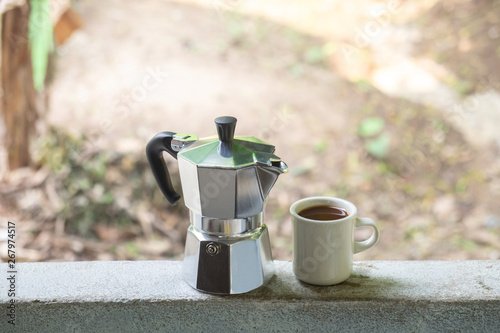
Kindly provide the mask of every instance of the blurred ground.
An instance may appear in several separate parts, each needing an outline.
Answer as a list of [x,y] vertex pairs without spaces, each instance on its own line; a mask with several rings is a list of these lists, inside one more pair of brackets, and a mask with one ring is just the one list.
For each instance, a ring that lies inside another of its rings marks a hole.
[[[355,258],[359,259],[500,259],[500,136],[496,135],[500,124],[500,1],[401,2],[273,1],[268,2],[219,0],[214,2],[145,0],[139,1],[76,1],[74,9],[82,16],[86,25],[57,50],[50,89],[50,110],[45,119],[55,128],[47,131],[32,148],[41,161],[37,172],[25,170],[3,175],[0,214],[18,222],[21,261],[182,258],[183,244],[188,222],[185,207],[170,207],[154,183],[143,153],[147,141],[159,131],[190,132],[202,137],[216,134],[212,119],[220,115],[235,115],[238,119],[236,135],[254,135],[277,146],[276,154],[288,163],[291,172],[280,177],[269,198],[266,214],[275,259],[291,259],[291,227],[287,209],[295,200],[312,195],[342,196],[358,205],[360,215],[375,218],[381,230],[379,245]],[[177,179],[175,160],[168,165]],[[366,237],[365,230],[360,230],[355,237]]]

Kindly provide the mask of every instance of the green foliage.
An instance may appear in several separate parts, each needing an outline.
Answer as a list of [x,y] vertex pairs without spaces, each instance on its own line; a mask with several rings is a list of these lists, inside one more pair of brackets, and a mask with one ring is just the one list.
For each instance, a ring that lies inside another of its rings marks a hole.
[[155,184],[144,156],[131,156],[105,151],[93,151],[89,148],[89,140],[85,137],[78,138],[60,130],[52,128],[46,136],[41,139],[36,150],[38,162],[49,167],[56,180],[56,191],[62,204],[57,216],[66,221],[66,231],[70,233],[85,236],[92,236],[94,226],[99,223],[120,225],[125,226],[138,221],[135,215],[136,202],[145,202],[149,205],[157,204],[163,208],[164,200],[155,200],[152,194],[157,193]]
[[454,82],[453,82],[451,86],[457,93],[463,96],[465,96],[471,93],[473,93],[472,92],[474,85],[473,83],[466,81],[458,80]]
[[358,132],[362,137],[366,137],[373,136],[379,133],[384,129],[385,123],[383,119],[379,117],[368,117],[363,120],[359,126],[358,131]]
[[29,42],[31,50],[31,57],[33,72],[33,78],[34,86],[37,91],[41,91],[44,87],[44,83],[47,72],[49,54],[53,51],[53,29],[50,12],[49,0],[31,0],[31,8],[29,20]]
[[452,237],[451,242],[453,245],[458,247],[464,250],[469,252],[473,251],[477,249],[477,245],[476,243],[472,241],[467,239],[460,235],[456,235]]
[[335,53],[335,45],[332,43],[327,43],[323,45],[314,45],[309,47],[305,49],[304,54],[304,59],[307,63],[314,64],[320,64],[324,62],[329,56]]
[[[358,127],[358,131],[359,135],[366,138],[370,138],[365,143],[365,148],[369,153],[375,157],[382,159],[386,157],[388,153],[390,142],[390,137],[388,133],[382,133],[385,127],[385,122],[383,118],[377,117],[369,117],[364,119]],[[377,137],[373,137],[377,135]]]
[[323,50],[321,46],[314,46],[307,49],[306,50],[304,56],[306,62],[311,63],[318,63],[324,60],[324,55]]
[[355,82],[359,90],[363,92],[367,92],[371,90],[372,89],[372,85],[371,84],[368,80],[362,79],[360,79],[356,81]]
[[326,150],[328,145],[326,141],[324,140],[320,140],[322,141],[319,141],[315,144],[314,149],[317,153],[324,153]]
[[447,133],[448,133],[450,129],[449,125],[445,122],[439,119],[436,119],[432,120],[432,126],[434,130],[439,131],[446,134]]
[[130,256],[135,258],[136,257],[138,256],[140,251],[136,243],[132,242],[127,242],[125,246],[127,252]]
[[377,139],[370,140],[366,142],[365,147],[370,154],[378,158],[384,158],[387,156],[390,142],[390,138],[388,134],[387,133],[383,133],[383,134],[376,138]]

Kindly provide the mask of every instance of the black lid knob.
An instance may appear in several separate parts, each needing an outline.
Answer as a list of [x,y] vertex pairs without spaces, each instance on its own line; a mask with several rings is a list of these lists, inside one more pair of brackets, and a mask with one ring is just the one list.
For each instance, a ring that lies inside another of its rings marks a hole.
[[235,117],[229,116],[222,116],[215,119],[219,140],[222,142],[229,143],[233,141],[235,129],[236,124],[237,120]]

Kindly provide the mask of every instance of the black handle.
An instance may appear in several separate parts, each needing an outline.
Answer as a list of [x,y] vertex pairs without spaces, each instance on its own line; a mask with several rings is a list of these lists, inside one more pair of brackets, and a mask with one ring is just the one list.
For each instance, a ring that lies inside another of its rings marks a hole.
[[171,148],[171,143],[173,136],[177,133],[169,132],[161,132],[154,136],[147,145],[146,150],[148,161],[156,181],[162,192],[171,205],[175,205],[180,199],[180,195],[174,190],[167,167],[163,157],[163,151],[167,152],[172,156],[177,159],[177,152]]
[[235,128],[237,120],[235,117],[229,116],[223,116],[215,119],[218,135],[220,143],[218,149],[219,154],[224,157],[232,157],[232,143],[234,136]]

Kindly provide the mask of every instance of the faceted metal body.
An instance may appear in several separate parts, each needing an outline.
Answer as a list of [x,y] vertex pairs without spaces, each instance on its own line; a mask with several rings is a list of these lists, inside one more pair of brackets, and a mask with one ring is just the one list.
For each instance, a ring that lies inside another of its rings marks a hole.
[[263,223],[263,213],[267,197],[279,175],[288,171],[287,165],[274,153],[275,147],[254,137],[234,137],[235,117],[220,117],[215,120],[217,127],[218,137],[198,139],[196,135],[185,133],[162,132],[156,135],[148,144],[146,149],[151,167],[160,188],[171,204],[175,204],[180,198],[171,184],[168,171],[162,155],[164,150],[178,160],[184,203],[189,208],[191,225],[187,234],[183,272],[185,280],[193,287],[201,291],[218,294],[235,294],[247,292],[259,287],[270,279],[274,273],[268,229]]
[[[199,140],[185,147],[181,145],[182,140],[178,139],[175,143],[181,149],[177,156],[185,205],[193,212],[199,215],[223,219],[231,219],[251,216],[263,212],[264,202],[279,175],[287,171],[287,165],[280,161],[278,157],[272,154],[275,147],[255,138],[245,137],[246,141],[236,138],[232,148],[238,147],[239,156],[221,157],[217,152],[219,142],[215,139],[209,139]],[[250,149],[261,149],[257,152]],[[274,158],[277,162],[272,164]]]
[[270,190],[278,177],[279,173],[270,171],[263,167],[252,165],[236,169],[226,169],[210,167],[202,167],[193,164],[186,160],[179,154],[178,159],[184,202],[191,211],[199,215],[223,219],[231,219],[251,216],[263,212],[264,202]]
[[272,259],[268,228],[265,225],[248,233],[237,237],[226,237],[214,236],[198,231],[191,226],[189,227],[186,240],[185,253],[183,264],[183,277],[189,285],[198,290],[215,294],[236,294],[248,292],[259,287],[267,282],[274,274],[274,264]]

